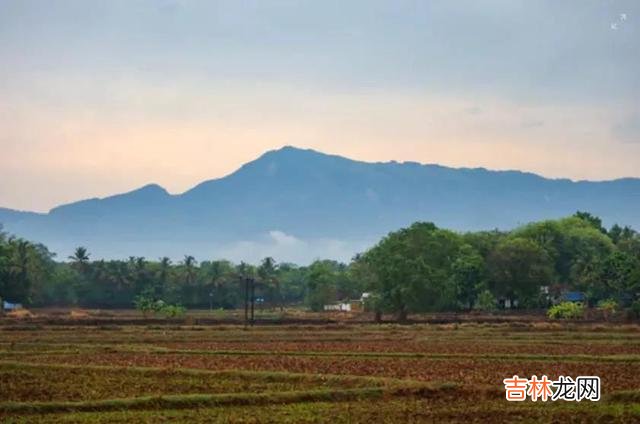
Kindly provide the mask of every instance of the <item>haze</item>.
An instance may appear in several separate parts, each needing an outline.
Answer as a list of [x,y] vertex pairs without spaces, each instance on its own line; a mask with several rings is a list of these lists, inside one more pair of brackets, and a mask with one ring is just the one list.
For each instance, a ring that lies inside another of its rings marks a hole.
[[74,200],[120,192],[153,182],[179,193],[204,180],[222,176],[265,151],[285,145],[307,147],[369,161],[393,160],[533,171],[546,176],[597,180],[640,175],[640,60],[640,2],[615,0],[571,1],[295,1],[54,1],[3,0],[0,5],[0,206],[39,211]]

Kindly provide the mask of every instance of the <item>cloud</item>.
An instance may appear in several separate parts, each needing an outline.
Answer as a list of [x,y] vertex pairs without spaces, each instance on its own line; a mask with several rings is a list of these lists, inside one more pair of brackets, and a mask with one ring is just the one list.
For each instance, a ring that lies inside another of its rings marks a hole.
[[345,240],[325,238],[311,239],[300,239],[290,234],[277,230],[272,230],[263,236],[259,236],[254,239],[232,242],[209,249],[208,255],[212,257],[222,257],[237,262],[243,261],[256,264],[269,255],[279,262],[290,262],[302,265],[311,263],[315,260],[328,258],[348,263],[355,254],[364,251],[375,243],[375,239],[365,240]]
[[304,244],[300,240],[295,237],[278,230],[269,231],[269,235],[275,243],[276,245],[287,246],[294,246]]

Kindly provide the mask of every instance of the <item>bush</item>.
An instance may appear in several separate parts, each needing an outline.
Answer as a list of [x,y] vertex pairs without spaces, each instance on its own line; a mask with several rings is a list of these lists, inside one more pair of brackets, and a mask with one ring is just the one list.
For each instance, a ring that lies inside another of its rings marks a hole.
[[150,297],[143,295],[138,295],[134,300],[134,304],[137,310],[141,311],[145,319],[151,313],[157,312],[159,307],[158,302],[155,301]]
[[610,316],[614,315],[619,309],[618,303],[613,299],[607,299],[599,302],[597,307],[603,314],[605,320],[608,320]]
[[151,314],[156,315],[154,314],[160,313],[168,318],[172,318],[184,315],[187,309],[180,305],[174,305],[168,304],[162,300],[155,300],[151,297],[143,295],[135,297],[134,304],[137,309],[142,312],[143,316],[146,318]]
[[598,303],[598,309],[609,312],[614,313],[618,310],[618,303],[613,299],[605,299],[607,300],[603,300]]
[[547,316],[551,319],[578,319],[584,317],[584,305],[580,303],[567,302],[563,302],[548,309]]
[[186,310],[186,308],[180,305],[164,305],[160,311],[165,317],[169,318],[173,318],[181,316],[185,314]]
[[488,290],[483,290],[478,296],[476,301],[475,308],[482,311],[492,311],[496,310],[497,301],[494,295]]

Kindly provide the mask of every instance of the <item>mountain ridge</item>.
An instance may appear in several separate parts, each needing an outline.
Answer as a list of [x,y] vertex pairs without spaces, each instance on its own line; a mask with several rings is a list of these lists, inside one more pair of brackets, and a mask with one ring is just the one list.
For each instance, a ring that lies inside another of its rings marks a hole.
[[326,154],[310,148],[305,149],[295,147],[290,145],[286,145],[278,149],[269,150],[257,158],[252,161],[245,163],[235,170],[223,176],[205,180],[180,193],[171,193],[161,185],[156,183],[149,183],[122,193],[118,193],[102,197],[92,197],[88,198],[61,204],[52,208],[47,212],[39,212],[10,208],[12,207],[0,207],[0,211],[8,211],[29,213],[41,215],[50,213],[59,208],[84,202],[98,200],[103,200],[133,194],[149,188],[159,189],[170,197],[182,196],[203,185],[225,179],[240,171],[249,164],[259,161],[271,154],[276,154],[283,151],[291,150],[301,152],[309,152],[325,156],[338,158],[357,163],[375,165],[400,165],[409,166],[432,167],[439,169],[458,171],[475,171],[491,173],[496,173],[516,175],[524,175],[539,178],[546,180],[576,183],[602,183],[626,181],[640,181],[640,177],[622,177],[610,179],[595,180],[583,179],[573,179],[566,177],[549,177],[530,171],[514,169],[492,169],[484,167],[460,167],[448,166],[435,163],[423,163],[415,161],[398,161],[394,160],[386,161],[374,161],[372,162],[349,158],[338,154]]
[[[248,245],[278,232],[291,236],[308,247],[314,240],[355,241],[371,243],[386,233],[419,220],[435,222],[439,226],[460,231],[500,228],[507,229],[532,221],[569,215],[578,210],[586,210],[602,217],[605,222],[640,226],[640,216],[634,212],[640,208],[640,178],[626,178],[604,181],[593,181],[547,178],[534,173],[513,170],[495,171],[484,168],[457,168],[413,162],[364,162],[312,150],[286,146],[280,149],[268,151],[223,177],[203,181],[182,193],[172,194],[158,184],[149,184],[124,193],[60,205],[43,214],[0,209],[0,221],[7,231],[29,239],[41,241],[66,255],[75,245],[87,244],[101,257],[121,257],[133,253],[154,256],[199,250],[208,256],[223,253],[228,246],[246,246],[234,250],[240,257]],[[127,251],[134,248],[142,252]]]

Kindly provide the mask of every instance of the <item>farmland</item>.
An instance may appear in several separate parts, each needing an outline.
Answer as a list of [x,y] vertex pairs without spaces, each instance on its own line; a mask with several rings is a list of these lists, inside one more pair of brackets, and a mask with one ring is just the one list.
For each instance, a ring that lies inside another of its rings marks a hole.
[[[131,323],[94,324],[77,319],[60,324],[4,322],[0,327],[0,419],[4,422],[379,422],[479,422],[515,419],[522,421],[590,421],[625,422],[640,421],[640,388],[635,378],[640,374],[640,326],[623,324],[557,323],[538,321],[396,325],[353,322],[262,325],[248,328],[235,324],[206,325]],[[506,402],[502,380],[515,374],[523,377],[596,375],[602,378],[602,398],[601,402]]]

